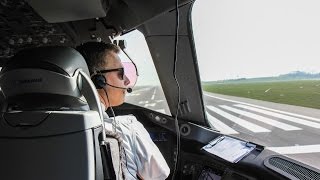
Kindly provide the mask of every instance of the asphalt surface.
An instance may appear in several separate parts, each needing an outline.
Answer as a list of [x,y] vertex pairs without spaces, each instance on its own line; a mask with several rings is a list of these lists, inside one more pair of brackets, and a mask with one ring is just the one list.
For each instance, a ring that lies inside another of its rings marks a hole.
[[[316,109],[281,104],[244,98],[209,93],[204,92],[204,102],[206,107],[208,122],[216,129],[223,133],[263,145],[272,150],[295,159],[313,167],[320,169],[320,110]],[[127,102],[151,109],[166,114],[171,114],[166,103],[164,95],[160,87],[149,87],[136,90],[126,96]]]
[[126,102],[130,103],[147,108],[166,114],[171,115],[170,111],[164,96],[163,92],[159,86],[155,86],[157,87],[147,87],[138,89],[134,89],[133,92],[126,95]]

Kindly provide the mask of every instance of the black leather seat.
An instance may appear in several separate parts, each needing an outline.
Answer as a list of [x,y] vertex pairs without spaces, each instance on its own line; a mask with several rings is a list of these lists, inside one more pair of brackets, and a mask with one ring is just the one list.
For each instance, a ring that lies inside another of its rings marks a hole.
[[1,114],[0,123],[0,179],[17,180],[32,180],[75,179],[80,180],[109,179],[116,179],[116,174],[110,162],[110,156],[103,125],[100,103],[93,84],[88,76],[89,72],[85,60],[76,50],[66,47],[44,47],[21,51],[2,68],[0,75],[0,83],[5,99],[6,106]]

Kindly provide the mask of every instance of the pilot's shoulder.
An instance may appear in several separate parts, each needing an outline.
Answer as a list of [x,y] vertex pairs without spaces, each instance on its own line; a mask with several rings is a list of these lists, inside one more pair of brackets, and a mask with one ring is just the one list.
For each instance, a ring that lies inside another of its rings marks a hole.
[[127,125],[132,124],[136,124],[137,122],[140,123],[135,116],[130,114],[131,115],[126,115],[116,116],[116,119],[119,123],[124,124],[129,124]]
[[143,127],[142,123],[139,122],[135,116],[130,114],[131,115],[127,115],[117,116],[116,119],[119,123],[124,125],[127,126],[132,126],[130,127],[136,129],[134,130],[139,130],[140,128],[144,128],[144,125]]

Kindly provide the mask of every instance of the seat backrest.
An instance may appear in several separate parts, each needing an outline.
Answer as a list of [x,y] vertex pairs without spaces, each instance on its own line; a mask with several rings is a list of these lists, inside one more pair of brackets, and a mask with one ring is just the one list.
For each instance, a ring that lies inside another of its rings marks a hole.
[[103,144],[105,136],[100,103],[93,84],[90,80],[88,68],[84,59],[76,50],[66,47],[44,47],[21,51],[2,68],[0,75],[0,86],[3,92],[5,105],[1,113],[0,122],[0,179],[18,180],[23,179],[38,180],[69,179],[86,180],[115,178],[110,173],[110,169],[103,160],[106,155],[101,153],[105,151]]

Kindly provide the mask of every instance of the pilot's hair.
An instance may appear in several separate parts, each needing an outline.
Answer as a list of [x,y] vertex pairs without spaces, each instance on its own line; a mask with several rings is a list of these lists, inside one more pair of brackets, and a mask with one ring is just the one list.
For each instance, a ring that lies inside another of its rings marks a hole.
[[91,75],[95,73],[96,71],[101,69],[101,67],[105,65],[106,61],[105,62],[105,57],[111,52],[119,53],[120,52],[120,48],[117,45],[109,43],[99,42],[87,42],[85,43],[80,45],[76,47],[76,50],[80,52],[80,53],[85,59],[89,69],[89,71]]

